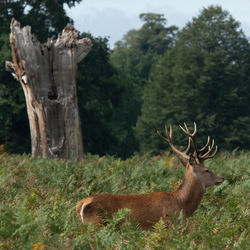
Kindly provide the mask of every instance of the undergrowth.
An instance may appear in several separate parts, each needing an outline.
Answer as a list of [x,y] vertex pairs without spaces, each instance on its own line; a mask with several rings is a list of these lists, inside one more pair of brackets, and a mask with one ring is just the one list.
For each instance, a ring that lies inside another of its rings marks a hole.
[[73,160],[67,162],[55,159],[49,160],[22,155],[16,155],[0,154],[0,249],[33,249],[37,250],[48,249],[249,249],[249,228],[250,152],[222,153],[214,159],[207,162],[208,167],[225,178],[224,184],[208,189],[197,211],[189,219],[182,216],[170,222],[171,226],[166,228],[161,219],[151,231],[143,231],[132,218],[118,227],[129,211],[125,209],[118,212],[101,227],[93,224],[82,225],[76,215],[75,206],[78,201],[84,197],[98,193],[145,193],[155,191],[169,191],[177,188],[184,173],[184,169],[169,156],[152,158],[137,155],[125,161],[110,156],[102,157],[87,155],[85,163],[79,163]]

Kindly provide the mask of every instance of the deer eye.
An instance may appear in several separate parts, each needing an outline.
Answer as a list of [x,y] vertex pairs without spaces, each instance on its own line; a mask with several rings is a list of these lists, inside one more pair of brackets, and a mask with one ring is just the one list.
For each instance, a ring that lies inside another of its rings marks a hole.
[[205,172],[209,172],[208,168],[207,170],[206,168]]

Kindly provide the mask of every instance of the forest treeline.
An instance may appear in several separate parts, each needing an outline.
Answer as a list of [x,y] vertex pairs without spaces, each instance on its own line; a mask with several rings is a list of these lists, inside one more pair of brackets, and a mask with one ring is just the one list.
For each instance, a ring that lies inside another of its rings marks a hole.
[[[219,6],[210,6],[203,9],[181,29],[175,26],[168,26],[165,14],[144,13],[139,16],[142,23],[141,28],[131,30],[110,50],[108,38],[96,37],[88,33],[82,33],[80,37],[90,37],[93,43],[93,48],[86,58],[79,64],[77,78],[79,110],[81,118],[85,151],[98,155],[109,154],[125,158],[130,156],[137,152],[145,153],[150,152],[156,154],[168,147],[157,135],[157,129],[163,132],[165,124],[173,124],[175,143],[182,145],[184,139],[175,126],[184,122],[190,123],[197,121],[199,136],[204,144],[208,133],[215,139],[221,150],[250,149],[250,45],[248,39],[242,30],[239,22]],[[11,52],[9,42],[10,24],[12,16],[23,25],[30,25],[33,33],[40,42],[45,42],[49,36],[55,38],[62,29],[73,22],[67,15],[63,7],[66,3],[70,8],[82,0],[49,1],[45,0],[32,1],[28,0],[12,1],[0,1],[0,145],[5,145],[8,151],[15,153],[30,152],[30,140],[28,119],[25,104],[25,99],[20,85],[5,69],[5,61],[11,59]]]

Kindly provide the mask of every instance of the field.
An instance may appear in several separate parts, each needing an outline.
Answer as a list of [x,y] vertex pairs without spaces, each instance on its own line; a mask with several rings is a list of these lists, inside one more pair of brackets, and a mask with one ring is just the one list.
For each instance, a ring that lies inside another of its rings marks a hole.
[[74,161],[49,160],[38,158],[32,158],[27,155],[18,155],[0,154],[0,249],[120,249],[249,249],[250,235],[250,227],[249,223],[250,213],[249,207],[250,173],[250,152],[235,152],[231,153],[221,153],[213,159],[207,161],[207,165],[210,169],[224,177],[226,181],[221,185],[208,189],[197,211],[189,218],[180,217],[175,220],[171,221],[172,227],[165,228],[162,221],[156,224],[152,231],[142,231],[134,220],[124,223],[120,228],[116,227],[129,211],[123,210],[119,212],[112,219],[107,219],[105,226],[99,227],[91,224],[82,225],[76,215],[75,208],[76,202],[86,196],[102,192],[117,193],[145,193],[155,191],[172,190],[177,188],[184,173],[184,168],[172,157],[166,154],[160,157],[141,156],[137,155],[125,161],[110,156],[102,157],[87,155],[85,163],[78,163]]

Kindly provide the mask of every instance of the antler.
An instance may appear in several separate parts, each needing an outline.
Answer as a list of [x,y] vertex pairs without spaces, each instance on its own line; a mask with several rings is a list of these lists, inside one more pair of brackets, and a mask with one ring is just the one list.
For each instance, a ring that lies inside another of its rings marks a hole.
[[173,143],[172,138],[172,127],[170,124],[170,128],[169,132],[166,126],[165,127],[165,132],[167,137],[162,136],[160,132],[158,130],[157,132],[159,136],[169,143],[170,146],[174,152],[178,155],[182,156],[183,158],[188,160],[189,158],[189,156],[187,154],[190,148],[191,144],[191,138],[189,137],[188,145],[185,151],[181,151],[176,148]]
[[[214,147],[214,141],[213,139],[211,147],[210,144],[210,136],[208,136],[208,139],[206,145],[200,149],[198,149],[196,141],[196,137],[197,131],[196,123],[194,121],[194,132],[191,134],[186,124],[187,123],[184,123],[185,129],[181,126],[180,127],[183,131],[186,135],[187,134],[192,141],[193,146],[194,148],[194,152],[193,156],[195,157],[201,162],[207,159],[212,158],[214,157],[217,152],[218,148],[217,145],[216,145],[214,153],[210,155]],[[202,155],[201,154],[207,147],[208,149],[208,151]]]

